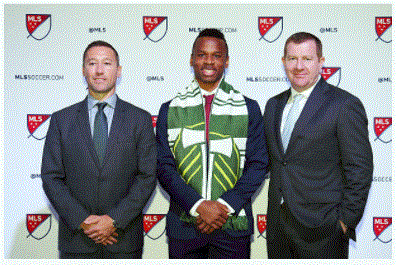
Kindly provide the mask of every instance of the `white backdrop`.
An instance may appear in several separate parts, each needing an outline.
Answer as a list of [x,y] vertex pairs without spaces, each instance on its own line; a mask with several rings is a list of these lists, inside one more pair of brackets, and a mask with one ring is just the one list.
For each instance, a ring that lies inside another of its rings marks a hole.
[[[263,112],[267,100],[289,87],[281,61],[285,39],[297,31],[307,31],[321,38],[324,48],[325,66],[323,73],[328,82],[337,85],[359,97],[365,106],[369,122],[369,133],[375,161],[374,177],[365,214],[357,230],[357,242],[350,242],[350,258],[392,258],[391,160],[392,132],[391,76],[392,30],[391,5],[307,5],[299,6],[274,4],[266,5],[191,5],[147,5],[134,5],[5,5],[4,20],[4,192],[4,236],[5,258],[57,258],[57,217],[44,194],[40,177],[41,155],[51,113],[83,99],[86,95],[86,85],[82,75],[82,55],[85,48],[91,41],[101,39],[110,43],[119,51],[123,74],[118,82],[117,93],[121,98],[149,111],[153,116],[157,115],[161,103],[170,100],[179,89],[187,85],[194,78],[189,63],[192,44],[199,31],[207,27],[216,27],[224,32],[229,47],[230,65],[225,79],[246,95],[258,101]],[[167,245],[164,231],[169,198],[158,186],[146,208],[146,233],[143,259],[167,259]],[[266,180],[254,201],[255,230],[252,246],[252,259],[266,259],[265,221],[268,180]],[[144,32],[144,25],[153,30]]]

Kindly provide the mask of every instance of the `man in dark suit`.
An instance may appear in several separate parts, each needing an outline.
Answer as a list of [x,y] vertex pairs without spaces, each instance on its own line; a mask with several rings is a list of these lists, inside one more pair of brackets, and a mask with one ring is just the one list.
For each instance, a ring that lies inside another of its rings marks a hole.
[[88,45],[83,55],[83,73],[88,85],[88,95],[83,101],[56,112],[52,116],[44,147],[41,172],[44,191],[59,215],[59,249],[61,258],[141,258],[143,245],[143,225],[142,210],[156,185],[156,153],[155,138],[150,115],[149,113],[118,98],[115,92],[117,78],[122,74],[117,51],[108,42],[96,41]]
[[167,217],[166,229],[168,238],[170,258],[250,258],[250,237],[253,232],[253,223],[251,197],[263,181],[267,170],[267,156],[264,136],[262,115],[258,103],[246,97],[224,81],[224,71],[229,62],[227,45],[223,34],[218,29],[206,29],[199,34],[194,43],[190,63],[194,70],[195,78],[190,85],[180,91],[175,98],[161,106],[157,122],[158,176],[161,185],[170,195],[170,207]]
[[368,138],[367,119],[364,108],[359,99],[347,92],[326,82],[320,75],[324,59],[322,55],[322,44],[317,37],[309,33],[299,32],[289,37],[285,44],[283,62],[285,70],[292,88],[270,99],[267,103],[264,114],[265,132],[270,161],[270,180],[267,218],[267,245],[269,258],[348,258],[349,238],[356,240],[355,229],[363,214],[372,178],[373,168],[372,150]]

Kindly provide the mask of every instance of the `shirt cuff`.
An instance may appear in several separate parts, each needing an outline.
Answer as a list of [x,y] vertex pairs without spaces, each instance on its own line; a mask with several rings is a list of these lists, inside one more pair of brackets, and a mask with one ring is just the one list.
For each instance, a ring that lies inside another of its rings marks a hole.
[[235,213],[235,211],[227,202],[220,198],[218,198],[217,201],[222,204],[226,206],[227,206],[228,210],[229,210],[228,215],[231,215]]
[[199,215],[196,211],[196,210],[198,207],[205,199],[201,198],[203,199],[199,199],[193,206],[190,210],[190,215],[194,217],[198,217]]

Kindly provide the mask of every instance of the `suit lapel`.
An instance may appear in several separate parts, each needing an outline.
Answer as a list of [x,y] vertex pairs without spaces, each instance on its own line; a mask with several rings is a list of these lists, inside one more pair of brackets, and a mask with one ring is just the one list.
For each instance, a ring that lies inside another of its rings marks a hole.
[[78,113],[77,117],[78,121],[77,131],[78,129],[80,134],[84,145],[88,148],[89,153],[94,161],[98,168],[100,168],[99,161],[93,142],[90,126],[89,122],[88,107],[87,98],[84,98],[86,99],[79,103]]
[[288,148],[293,147],[295,139],[305,130],[308,128],[308,124],[311,119],[317,114],[317,112],[326,101],[328,97],[324,96],[328,89],[327,84],[322,77],[313,90],[306,103],[295,125],[290,139]]
[[113,153],[117,143],[118,137],[122,131],[122,126],[124,118],[126,108],[125,107],[124,101],[120,100],[117,96],[116,106],[115,108],[109,136],[106,151],[104,158],[104,161],[102,166],[105,166],[111,158],[111,154]]
[[289,97],[290,97],[291,89],[290,89],[283,93],[281,98],[280,99],[275,111],[275,118],[274,120],[275,124],[274,129],[275,127],[275,133],[277,141],[278,148],[281,154],[284,153],[280,130],[281,126],[282,118],[284,109]]

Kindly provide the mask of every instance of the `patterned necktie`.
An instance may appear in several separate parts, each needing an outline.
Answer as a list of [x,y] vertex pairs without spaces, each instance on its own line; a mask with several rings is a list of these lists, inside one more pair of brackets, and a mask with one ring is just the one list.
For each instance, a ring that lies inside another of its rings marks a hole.
[[283,147],[286,152],[288,145],[294,126],[299,116],[300,112],[300,105],[302,98],[303,100],[303,95],[299,94],[297,94],[294,98],[293,103],[289,112],[286,119],[283,131],[281,136],[282,138]]
[[205,98],[205,121],[206,135],[207,143],[209,140],[209,121],[211,106],[212,100],[213,102],[214,94],[210,95],[206,95],[202,96]]
[[106,149],[107,142],[108,136],[108,128],[107,119],[104,113],[104,109],[107,104],[108,103],[97,103],[98,110],[95,117],[94,123],[94,127],[93,140],[96,151],[99,158],[100,164],[102,165]]

